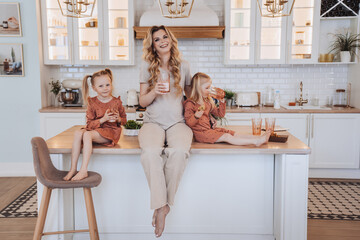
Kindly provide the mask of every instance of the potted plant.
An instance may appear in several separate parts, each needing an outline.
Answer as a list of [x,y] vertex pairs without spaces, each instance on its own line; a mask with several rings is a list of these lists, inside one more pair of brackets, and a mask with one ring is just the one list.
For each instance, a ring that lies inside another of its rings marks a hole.
[[347,32],[345,33],[347,34],[340,34],[342,33],[332,35],[336,38],[335,39],[330,46],[330,54],[332,51],[335,55],[340,54],[340,58],[341,62],[350,62],[352,57],[356,55],[356,51],[360,46],[360,34],[355,34]]
[[59,80],[55,81],[53,80],[49,83],[50,87],[50,92],[51,92],[54,94],[53,98],[54,96],[54,101],[52,105],[55,105],[53,106],[58,107],[59,101],[59,93],[61,89],[61,84]]
[[142,126],[142,124],[137,122],[133,120],[128,120],[126,124],[124,126],[124,135],[129,136],[137,136],[139,132],[139,130]]
[[224,90],[225,92],[226,105],[229,107],[231,107],[233,103],[233,99],[235,95],[235,92],[234,92],[230,90]]

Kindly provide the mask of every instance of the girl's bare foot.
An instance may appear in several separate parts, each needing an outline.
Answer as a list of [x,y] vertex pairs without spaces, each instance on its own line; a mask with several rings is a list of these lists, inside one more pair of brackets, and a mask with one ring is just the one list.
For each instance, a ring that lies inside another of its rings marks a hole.
[[271,130],[268,130],[267,132],[260,136],[260,137],[256,142],[256,144],[255,144],[257,147],[263,144],[268,142],[269,139],[271,134]]
[[76,171],[77,170],[70,170],[64,178],[63,176],[63,180],[68,181],[75,175]]
[[84,178],[88,177],[88,172],[86,171],[82,171],[80,170],[71,180],[71,181],[75,181],[84,179]]
[[165,219],[170,210],[170,207],[167,205],[166,205],[162,207],[158,209],[157,208],[157,212],[155,220],[155,235],[156,237],[160,237],[162,234],[164,230],[165,224]]
[[156,223],[157,209],[155,209],[153,214],[152,221],[152,226],[155,227],[156,225],[155,226]]

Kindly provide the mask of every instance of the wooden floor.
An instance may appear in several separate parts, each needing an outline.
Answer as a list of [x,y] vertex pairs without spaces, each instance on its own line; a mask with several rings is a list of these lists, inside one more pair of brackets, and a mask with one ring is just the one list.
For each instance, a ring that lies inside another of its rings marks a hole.
[[[36,222],[36,218],[0,218],[0,240],[32,240],[33,233],[35,226]],[[35,177],[14,177],[8,178],[0,177],[0,211],[4,208],[14,200],[18,196],[22,193],[28,188],[36,181]]]
[[[360,240],[360,221],[351,221],[329,220],[308,220],[308,240]],[[0,218],[0,240],[31,240],[35,226],[36,218]],[[35,177],[23,177],[1,178],[0,176],[0,211],[35,182]]]

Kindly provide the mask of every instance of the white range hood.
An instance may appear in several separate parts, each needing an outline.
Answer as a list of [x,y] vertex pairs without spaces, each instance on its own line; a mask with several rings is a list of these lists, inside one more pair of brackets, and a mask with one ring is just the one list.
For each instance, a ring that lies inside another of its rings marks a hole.
[[155,0],[153,6],[149,9],[144,12],[141,16],[139,26],[151,26],[155,25],[176,26],[219,26],[219,19],[216,13],[205,4],[203,0],[195,0],[190,16],[187,18],[174,18],[174,19],[163,17],[161,13],[159,5],[157,0]]

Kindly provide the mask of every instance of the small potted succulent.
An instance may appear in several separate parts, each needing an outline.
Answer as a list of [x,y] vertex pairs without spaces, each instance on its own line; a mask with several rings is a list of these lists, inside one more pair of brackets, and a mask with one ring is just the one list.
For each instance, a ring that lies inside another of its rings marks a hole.
[[129,136],[137,136],[139,132],[139,130],[142,126],[142,124],[137,122],[133,120],[128,120],[126,124],[124,126],[124,135]]
[[235,95],[235,92],[234,92],[230,90],[224,90],[225,92],[226,106],[231,107],[233,104],[233,99]]
[[355,34],[348,32],[344,33],[346,34],[340,34],[342,33],[336,34],[331,34],[333,35],[335,39],[330,46],[330,53],[333,53],[332,52],[336,55],[340,54],[340,58],[341,62],[350,62],[352,57],[357,55],[356,54],[356,50],[360,47],[360,34]]

